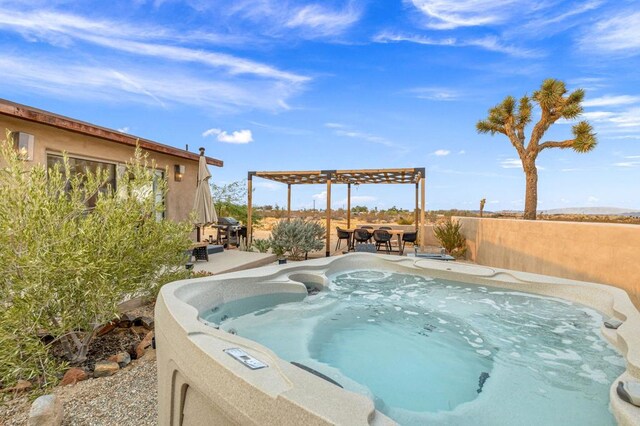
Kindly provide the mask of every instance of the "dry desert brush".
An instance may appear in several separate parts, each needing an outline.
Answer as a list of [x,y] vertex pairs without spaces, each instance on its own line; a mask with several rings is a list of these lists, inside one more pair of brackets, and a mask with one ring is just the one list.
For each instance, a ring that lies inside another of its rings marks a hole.
[[[191,224],[155,219],[163,207],[156,202],[156,195],[153,191],[155,168],[139,150],[117,179],[116,188],[109,188],[106,171],[71,174],[66,157],[62,167],[47,168],[43,165],[31,165],[20,160],[10,143],[1,141],[0,172],[0,315],[0,387],[10,385],[20,379],[37,380],[46,385],[55,381],[55,376],[62,367],[61,361],[50,356],[52,347],[60,348],[67,363],[80,363],[84,360],[97,328],[118,315],[117,304],[133,296],[154,296],[161,284],[183,273]],[[54,343],[46,345],[39,338],[44,334],[54,337]],[[166,193],[166,181],[155,181],[164,197]],[[87,209],[87,200],[95,198],[95,207]]]
[[461,232],[461,223],[457,221],[454,221],[449,218],[448,220],[438,225],[434,226],[434,233],[436,238],[449,254],[457,258],[462,257],[466,254],[467,249],[466,244],[466,239]]

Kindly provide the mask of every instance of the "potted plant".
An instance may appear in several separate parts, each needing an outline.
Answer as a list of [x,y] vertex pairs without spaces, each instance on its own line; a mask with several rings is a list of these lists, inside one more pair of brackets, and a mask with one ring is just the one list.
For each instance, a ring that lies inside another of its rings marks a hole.
[[270,245],[271,245],[272,252],[277,256],[278,262],[280,264],[286,264],[287,260],[285,256],[286,248],[283,246],[277,243],[272,241]]

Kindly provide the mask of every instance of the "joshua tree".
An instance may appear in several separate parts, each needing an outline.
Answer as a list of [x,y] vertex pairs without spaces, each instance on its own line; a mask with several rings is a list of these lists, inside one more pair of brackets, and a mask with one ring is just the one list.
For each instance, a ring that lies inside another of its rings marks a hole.
[[[546,79],[542,84],[540,90],[535,91],[531,97],[525,95],[517,102],[515,98],[511,96],[506,97],[501,103],[490,109],[487,119],[478,122],[476,128],[479,133],[503,134],[507,136],[517,152],[522,164],[526,178],[526,186],[524,218],[535,220],[537,207],[537,186],[538,176],[535,162],[539,153],[548,148],[558,148],[565,149],[570,148],[579,153],[585,153],[591,151],[597,144],[596,136],[591,125],[586,121],[580,121],[572,127],[573,138],[561,141],[547,141],[540,143],[546,131],[560,118],[569,119],[575,119],[582,113],[583,109],[581,104],[584,97],[584,90],[578,89],[567,95],[567,90],[563,81],[552,79]],[[525,128],[532,120],[532,100],[541,108],[541,116],[538,122],[533,127],[528,143],[526,144]]]
[[483,217],[483,211],[485,206],[486,200],[485,198],[484,198],[480,200],[480,217]]

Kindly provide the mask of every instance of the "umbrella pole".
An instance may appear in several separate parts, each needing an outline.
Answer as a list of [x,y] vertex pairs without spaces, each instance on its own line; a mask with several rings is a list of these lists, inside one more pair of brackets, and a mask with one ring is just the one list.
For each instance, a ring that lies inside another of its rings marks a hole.
[[197,226],[197,242],[201,242],[201,230],[200,226]]

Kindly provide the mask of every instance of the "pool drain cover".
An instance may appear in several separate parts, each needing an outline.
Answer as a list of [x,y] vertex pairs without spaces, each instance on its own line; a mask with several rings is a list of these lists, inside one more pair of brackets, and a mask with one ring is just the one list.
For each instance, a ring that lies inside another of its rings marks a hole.
[[239,348],[231,348],[227,349],[222,350],[232,357],[237,360],[250,369],[255,370],[267,367],[267,365],[261,361],[253,357],[248,354],[243,350]]

